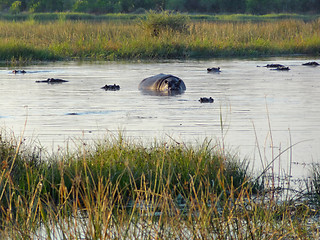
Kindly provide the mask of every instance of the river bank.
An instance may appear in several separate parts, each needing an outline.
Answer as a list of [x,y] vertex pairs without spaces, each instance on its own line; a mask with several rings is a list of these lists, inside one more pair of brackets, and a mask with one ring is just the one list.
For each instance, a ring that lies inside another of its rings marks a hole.
[[[243,57],[272,56],[300,54],[309,55],[318,55],[320,51],[320,41],[319,22],[318,18],[308,21],[287,18],[273,21],[209,21],[203,20],[199,21],[193,20],[183,15],[176,16],[170,15],[160,15],[156,20],[155,14],[148,18],[124,21],[101,21],[95,22],[66,20],[44,21],[29,20],[25,21],[0,21],[0,60],[15,63],[42,60],[132,60],[155,59],[198,59],[218,57]],[[184,26],[182,31],[172,27],[177,21]],[[146,27],[150,22],[161,29],[152,29]],[[155,35],[154,31],[161,31]]]
[[[271,237],[314,239],[319,237],[318,210],[312,196],[318,196],[313,192],[302,192],[286,195],[287,189],[277,186],[272,178],[264,179],[262,175],[257,178],[250,176],[245,161],[240,161],[218,147],[211,141],[203,142],[201,146],[193,147],[176,143],[155,142],[147,147],[120,136],[111,136],[92,145],[79,144],[79,150],[72,152],[62,151],[57,155],[53,155],[48,159],[42,159],[40,149],[26,146],[21,140],[7,139],[1,136],[0,142],[1,156],[1,189],[0,233],[3,238],[17,239],[26,238],[49,239],[65,238],[72,239],[84,238],[95,239],[125,238],[136,239],[167,239],[188,237],[206,239],[235,237],[241,239]],[[310,191],[316,185],[311,185]]]

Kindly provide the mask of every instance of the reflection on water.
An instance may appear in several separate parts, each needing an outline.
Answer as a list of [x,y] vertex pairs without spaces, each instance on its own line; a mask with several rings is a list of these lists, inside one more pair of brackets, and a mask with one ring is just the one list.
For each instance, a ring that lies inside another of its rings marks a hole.
[[98,114],[108,114],[112,112],[110,111],[88,111],[86,112],[81,112],[75,113],[77,112],[66,113],[66,115],[83,115]]
[[[21,133],[27,121],[24,137],[38,139],[48,150],[67,145],[66,141],[75,138],[89,140],[103,137],[109,131],[117,132],[124,129],[126,136],[137,138],[143,141],[152,141],[155,137],[160,140],[174,139],[179,142],[193,143],[202,142],[205,137],[224,141],[225,146],[251,159],[254,167],[260,167],[289,146],[300,141],[305,141],[291,148],[294,165],[293,174],[299,175],[308,171],[301,165],[319,161],[320,128],[319,124],[320,86],[319,75],[320,67],[301,66],[309,60],[300,58],[275,59],[187,61],[117,63],[113,62],[85,63],[63,62],[26,66],[27,74],[13,74],[11,68],[0,67],[0,126],[14,131],[16,136]],[[171,96],[163,96],[139,92],[138,86],[142,79],[160,73],[168,73],[179,77],[186,83],[186,91],[182,94]],[[271,63],[279,63],[290,67],[291,71],[272,71],[264,66]],[[34,83],[49,78],[59,78],[70,82],[55,85]],[[282,155],[278,167],[288,172],[289,153]],[[107,84],[116,84],[121,87],[119,91],[106,91],[100,88]],[[203,97],[212,97],[215,101],[211,104],[203,104],[198,101]],[[220,66],[221,73],[207,73],[207,67]]]
[[146,95],[161,96],[172,96],[179,95],[184,93],[184,91],[177,91],[173,90],[169,91],[158,91],[144,90],[140,90],[142,94]]

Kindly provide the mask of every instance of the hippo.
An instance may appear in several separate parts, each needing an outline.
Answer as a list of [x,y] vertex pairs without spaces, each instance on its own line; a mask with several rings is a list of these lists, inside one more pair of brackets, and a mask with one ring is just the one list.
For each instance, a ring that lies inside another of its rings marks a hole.
[[120,86],[115,84],[113,85],[106,85],[100,89],[103,89],[107,91],[115,91],[120,90]]
[[13,70],[12,73],[17,74],[24,74],[27,72],[24,70]]
[[68,82],[68,81],[60,79],[49,78],[46,80],[40,81],[36,81],[36,83],[45,83],[52,84],[59,83]]
[[281,66],[282,67],[277,67],[273,69],[269,69],[271,70],[275,70],[284,71],[288,71],[291,69],[289,67]]
[[281,64],[268,64],[265,66],[263,67],[272,68],[280,68],[285,66]]
[[304,63],[301,65],[308,66],[316,66],[320,65],[320,64],[314,61],[310,62]]
[[208,97],[203,97],[199,99],[200,103],[213,103],[214,101],[215,100],[211,97],[207,98]]
[[161,95],[174,95],[183,93],[186,89],[185,83],[179,78],[175,76],[168,74],[164,74],[163,73],[143,79],[139,85],[139,90],[152,94]]
[[207,68],[207,72],[209,73],[210,72],[221,72],[220,67],[213,67],[211,68]]

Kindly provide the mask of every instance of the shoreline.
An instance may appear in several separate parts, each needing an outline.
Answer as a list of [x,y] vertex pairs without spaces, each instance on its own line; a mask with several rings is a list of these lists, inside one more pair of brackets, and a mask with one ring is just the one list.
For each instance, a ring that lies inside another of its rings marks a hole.
[[[51,21],[34,21],[14,22],[0,21],[0,32],[6,33],[0,40],[0,60],[13,63],[18,62],[67,60],[88,61],[158,60],[171,59],[189,60],[196,59],[265,57],[298,55],[319,56],[320,52],[320,33],[318,27],[319,19],[308,22],[301,20],[284,19],[273,21],[254,22],[250,21],[228,21],[224,22],[194,21],[182,15],[154,14],[143,20],[131,22],[127,21],[119,22],[115,21],[97,22],[63,20]],[[178,28],[175,21],[180,21]]]

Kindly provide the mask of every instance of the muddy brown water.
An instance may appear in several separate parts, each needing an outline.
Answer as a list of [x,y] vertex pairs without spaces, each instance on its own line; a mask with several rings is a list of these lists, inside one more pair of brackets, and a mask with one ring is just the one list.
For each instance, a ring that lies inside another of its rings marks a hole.
[[[293,175],[300,177],[307,174],[310,164],[320,162],[320,67],[301,66],[305,62],[317,60],[300,57],[292,58],[246,59],[217,59],[202,61],[129,62],[59,62],[21,67],[27,74],[15,74],[11,72],[14,68],[0,67],[0,127],[14,132],[15,136],[19,136],[25,128],[24,138],[39,143],[50,151],[55,151],[79,140],[89,141],[103,138],[109,133],[123,132],[125,136],[151,143],[154,139],[168,141],[172,139],[178,142],[191,143],[202,143],[205,138],[216,140],[227,149],[249,159],[252,167],[261,169],[282,151],[292,145],[295,145],[284,153],[275,162],[275,171],[290,173],[290,160]],[[140,80],[159,73],[174,74],[184,80],[187,89],[182,95],[162,96],[148,94],[138,91]],[[263,67],[258,67],[272,63],[279,63],[290,67],[291,71],[276,71]],[[61,78],[70,82],[59,84],[34,83],[49,78]],[[121,91],[106,91],[100,88],[107,84],[118,84]],[[207,67],[221,67],[221,73],[207,73]],[[212,97],[215,103],[199,103],[200,97]]]

